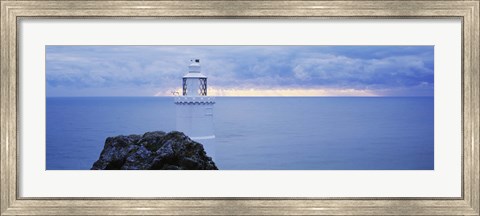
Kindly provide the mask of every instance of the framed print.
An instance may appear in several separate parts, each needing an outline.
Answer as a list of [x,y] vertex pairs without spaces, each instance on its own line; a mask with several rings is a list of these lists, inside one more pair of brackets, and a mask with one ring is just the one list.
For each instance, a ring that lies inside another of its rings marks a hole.
[[479,1],[95,1],[17,1],[1,0],[1,210],[1,215],[162,215],[345,215],[479,215],[479,33]]

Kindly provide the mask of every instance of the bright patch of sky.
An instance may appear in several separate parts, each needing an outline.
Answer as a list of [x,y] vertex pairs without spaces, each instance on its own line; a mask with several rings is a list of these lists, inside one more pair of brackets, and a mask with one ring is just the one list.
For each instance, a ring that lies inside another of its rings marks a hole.
[[47,96],[170,96],[172,91],[181,91],[181,77],[187,72],[190,59],[201,59],[202,71],[208,78],[209,95],[218,96],[433,96],[434,82],[434,46],[429,46],[46,46],[46,64]]

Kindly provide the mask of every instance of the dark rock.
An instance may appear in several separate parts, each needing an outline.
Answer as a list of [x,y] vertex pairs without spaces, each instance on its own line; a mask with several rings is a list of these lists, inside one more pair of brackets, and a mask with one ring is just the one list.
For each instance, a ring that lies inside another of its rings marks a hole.
[[202,144],[194,141],[184,134],[180,132],[175,131],[168,133],[159,131],[145,133],[143,136],[137,135],[121,136],[111,137],[107,138],[103,149],[98,160],[92,166],[91,170],[108,170],[112,169],[117,170],[149,170],[153,169],[164,170],[216,170],[218,169],[210,157],[207,156]]

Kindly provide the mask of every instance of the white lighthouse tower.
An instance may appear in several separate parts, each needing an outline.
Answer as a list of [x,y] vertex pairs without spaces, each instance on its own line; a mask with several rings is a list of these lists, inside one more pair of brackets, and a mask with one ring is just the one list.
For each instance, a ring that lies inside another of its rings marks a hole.
[[195,58],[189,66],[189,71],[183,78],[182,91],[182,95],[175,97],[176,111],[176,130],[184,133],[192,139],[202,143],[208,155],[212,157],[215,153],[213,141],[207,141],[215,138],[213,116],[213,109],[215,102],[214,97],[207,96],[207,76],[201,73],[200,60]]

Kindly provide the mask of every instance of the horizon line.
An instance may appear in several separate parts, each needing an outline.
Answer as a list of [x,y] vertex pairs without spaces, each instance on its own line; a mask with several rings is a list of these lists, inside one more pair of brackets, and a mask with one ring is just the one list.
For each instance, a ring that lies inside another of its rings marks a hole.
[[[250,97],[300,97],[346,97],[344,98],[353,97],[357,97],[361,98],[362,97],[371,98],[400,97],[434,97],[434,95],[430,96],[426,95],[414,96],[409,95],[401,96],[403,95],[395,96],[390,96],[386,95],[376,96],[378,95],[373,96],[365,95],[355,96],[350,95],[346,96],[342,95],[334,96],[336,95],[328,96],[323,95],[315,96],[308,95],[304,96],[280,96],[282,95],[276,96],[270,96],[272,95],[266,96],[213,96],[208,95],[204,96],[196,96],[199,97]],[[46,98],[72,98],[76,97],[81,98],[81,97],[86,98],[92,98],[97,97],[99,98],[104,97],[102,98],[109,97],[142,97],[161,98],[165,98],[184,97],[181,95],[179,96],[46,96]]]

